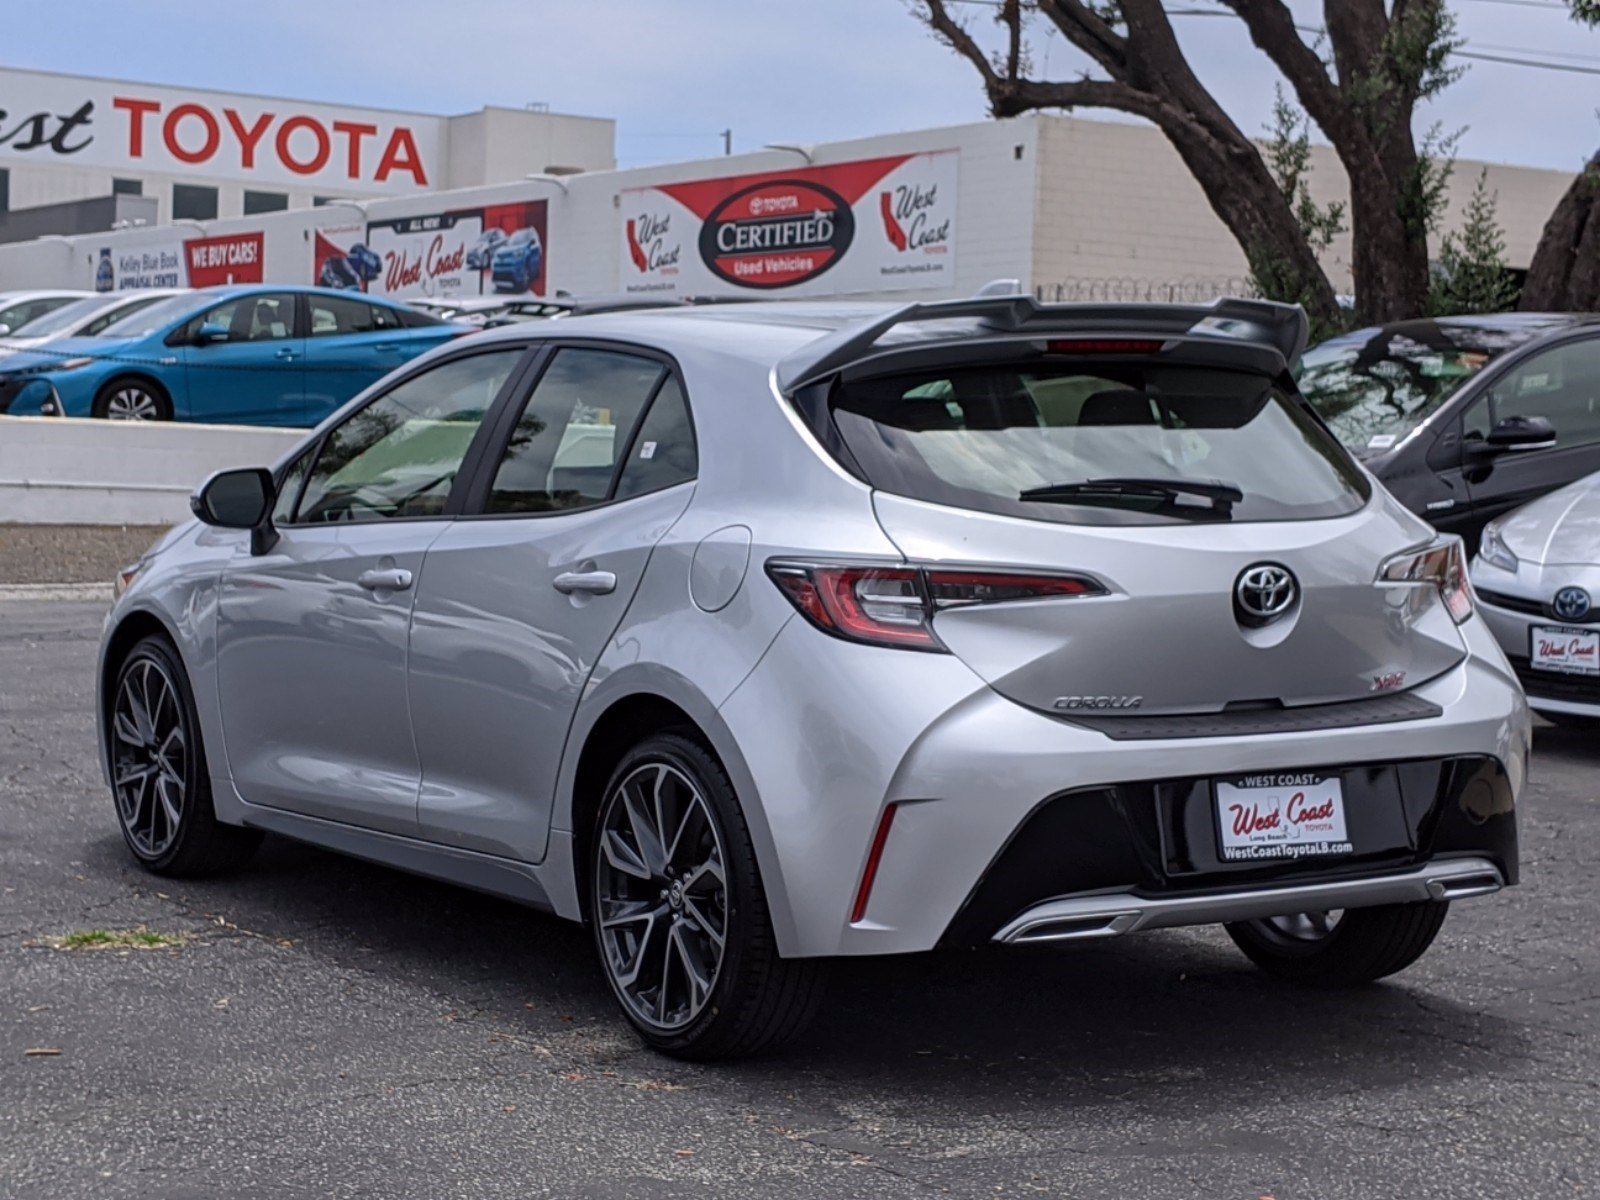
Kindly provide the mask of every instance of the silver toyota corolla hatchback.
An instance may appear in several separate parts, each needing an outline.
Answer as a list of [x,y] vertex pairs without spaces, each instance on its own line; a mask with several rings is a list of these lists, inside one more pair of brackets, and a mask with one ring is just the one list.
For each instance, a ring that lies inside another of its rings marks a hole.
[[1271,973],[1312,984],[1357,984],[1403,969],[1428,947],[1453,901],[1516,881],[1515,800],[1524,780],[1530,721],[1514,674],[1475,611],[1458,541],[1438,538],[1354,464],[1297,394],[1287,370],[1306,340],[1299,310],[1237,300],[1204,307],[1046,306],[1015,295],[925,305],[747,304],[582,318],[467,338],[410,365],[348,405],[274,468],[217,474],[194,497],[197,516],[122,575],[99,666],[103,759],[129,849],[153,872],[185,875],[237,865],[269,830],[588,921],[604,973],[626,1017],[653,1047],[690,1058],[738,1056],[794,1034],[817,1004],[824,960],[974,943],[1049,944],[1183,924],[1222,923],[1247,956]]

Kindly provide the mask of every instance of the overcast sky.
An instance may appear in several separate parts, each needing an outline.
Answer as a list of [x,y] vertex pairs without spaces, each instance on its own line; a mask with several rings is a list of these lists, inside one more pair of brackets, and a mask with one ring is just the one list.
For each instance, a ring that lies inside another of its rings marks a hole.
[[[933,41],[900,0],[277,0],[258,5],[196,4],[191,0],[5,0],[0,60],[3,65],[437,113],[544,101],[554,110],[616,118],[618,157],[624,167],[720,154],[722,129],[732,127],[735,151],[773,142],[806,143],[984,119],[985,105],[973,69]],[[1463,34],[1478,52],[1539,57],[1596,73],[1588,74],[1479,62],[1427,115],[1451,128],[1465,126],[1461,156],[1574,170],[1600,143],[1600,35],[1574,26],[1554,0],[1454,0]],[[1270,110],[1275,76],[1230,18],[1174,18],[1199,73],[1248,132],[1260,131]],[[1074,76],[1083,62],[1057,38],[1039,44],[1038,58],[1056,78]],[[1320,2],[1293,0],[1302,24],[1319,24]],[[975,30],[992,29],[988,8],[966,4]],[[1209,0],[1172,0],[1171,8],[1210,8]]]

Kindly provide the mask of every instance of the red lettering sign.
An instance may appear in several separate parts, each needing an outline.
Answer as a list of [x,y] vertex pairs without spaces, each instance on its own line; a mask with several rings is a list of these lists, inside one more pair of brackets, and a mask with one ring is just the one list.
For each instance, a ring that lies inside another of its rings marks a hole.
[[[186,102],[167,109],[161,102],[126,96],[113,97],[113,108],[127,114],[126,151],[129,159],[147,159],[149,118],[157,119],[162,148],[174,162],[187,166],[246,171],[279,170],[298,176],[317,176],[335,163],[338,176],[353,183],[386,183],[393,179],[426,188],[431,182],[413,129],[400,125],[389,131],[374,167],[363,143],[384,136],[377,124],[343,120],[326,121],[308,113],[261,112],[249,120],[232,106],[217,111],[200,102]],[[340,154],[335,158],[335,139],[341,139]]]
[[185,241],[189,285],[194,287],[263,282],[264,234],[256,232]]

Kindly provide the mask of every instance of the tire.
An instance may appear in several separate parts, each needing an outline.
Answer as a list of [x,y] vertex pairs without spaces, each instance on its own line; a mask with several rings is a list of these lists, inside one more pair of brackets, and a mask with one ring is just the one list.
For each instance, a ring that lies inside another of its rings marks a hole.
[[1296,918],[1274,918],[1231,923],[1224,926],[1235,943],[1255,965],[1273,976],[1299,984],[1323,987],[1356,987],[1399,972],[1414,963],[1432,944],[1447,914],[1449,902],[1427,901],[1345,910],[1325,930],[1319,931],[1289,924],[1328,914],[1302,914]]
[[113,690],[107,736],[112,770],[114,807],[126,844],[140,865],[154,874],[171,877],[197,877],[229,871],[245,864],[260,843],[261,832],[223,824],[216,819],[205,755],[189,679],[172,645],[164,638],[152,635],[135,644],[119,668]]
[[[779,956],[753,847],[735,791],[719,763],[699,743],[676,733],[661,733],[641,741],[618,762],[598,807],[588,847],[588,910],[601,968],[624,1014],[648,1046],[675,1057],[704,1062],[746,1056],[790,1040],[811,1020],[820,998],[826,966],[818,960],[786,959]],[[664,838],[654,831],[664,827],[675,831]]]
[[160,386],[148,380],[132,377],[122,377],[113,380],[104,386],[96,396],[91,411],[94,418],[111,420],[168,421],[173,420],[173,411],[169,396]]

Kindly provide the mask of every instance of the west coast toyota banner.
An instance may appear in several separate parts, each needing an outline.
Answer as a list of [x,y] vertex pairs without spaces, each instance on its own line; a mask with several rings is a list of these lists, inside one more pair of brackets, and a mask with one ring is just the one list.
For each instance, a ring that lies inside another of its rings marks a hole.
[[367,291],[386,296],[450,298],[488,294],[545,294],[548,256],[547,201],[539,200],[373,222],[367,224],[365,250],[373,256],[372,278],[363,280]]
[[263,283],[264,234],[257,232],[187,239],[174,238],[129,248],[101,248],[94,266],[93,287],[100,292],[135,290],[152,288],[205,287],[229,284]]
[[958,151],[952,150],[627,190],[621,194],[620,290],[634,295],[806,295],[875,292],[949,287],[954,281]]

